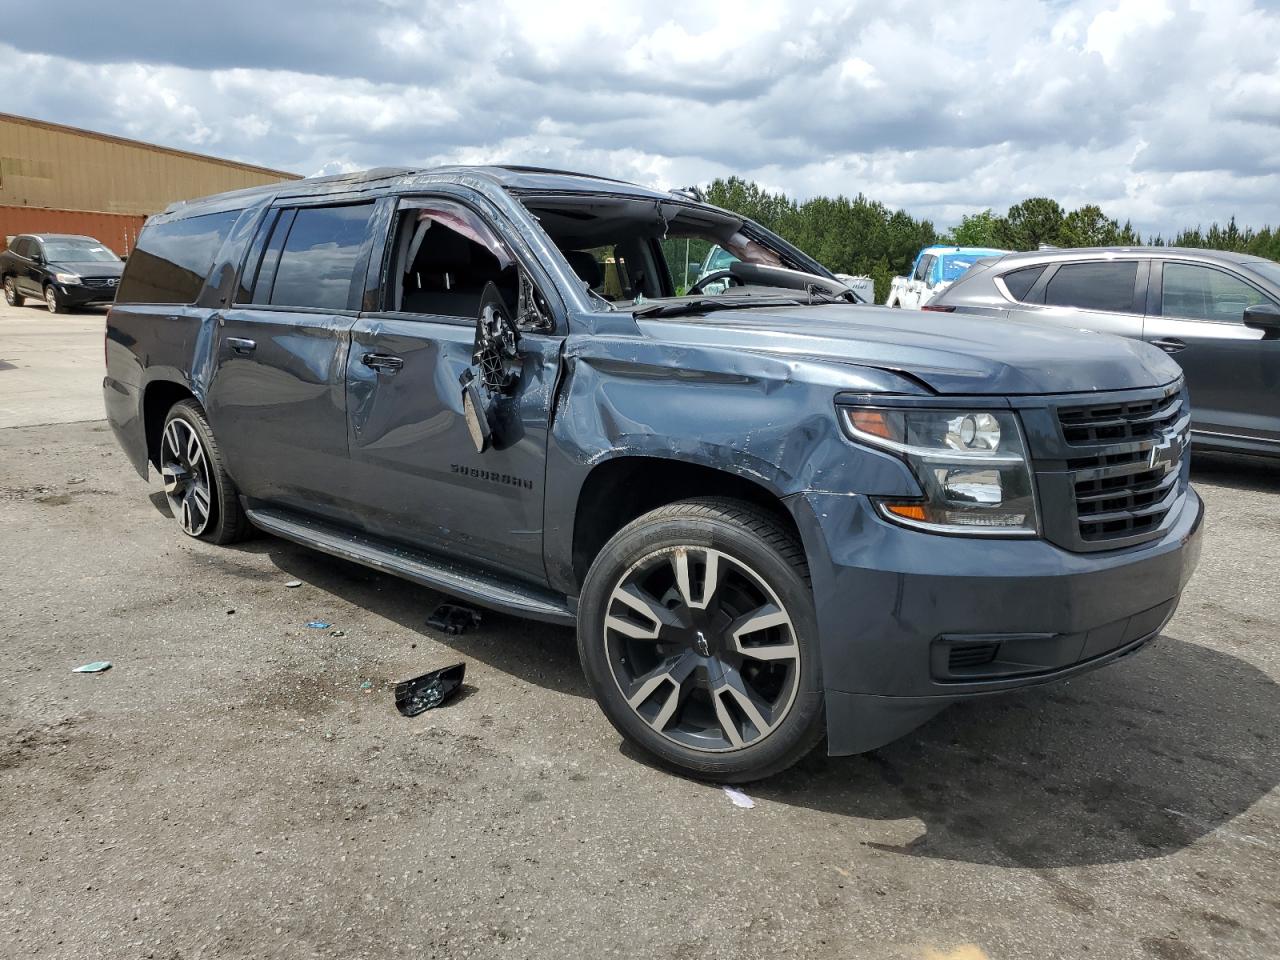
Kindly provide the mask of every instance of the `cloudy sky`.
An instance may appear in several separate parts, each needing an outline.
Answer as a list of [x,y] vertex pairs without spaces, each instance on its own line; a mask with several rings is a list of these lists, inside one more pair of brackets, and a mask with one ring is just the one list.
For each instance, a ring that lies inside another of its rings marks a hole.
[[[1,110],[305,173],[397,164],[506,161],[582,169],[669,188],[736,173],[800,197],[859,192],[947,225],[982,207],[1003,208],[1029,195],[1052,195],[1069,208],[1090,201],[1150,232],[1235,216],[1243,223],[1280,225],[1280,4],[1263,0],[886,0],[840,3],[683,0],[679,3],[541,0],[516,4],[390,0],[225,0],[215,3],[59,0],[55,27],[0,36]],[[10,23],[18,0],[0,0]]]

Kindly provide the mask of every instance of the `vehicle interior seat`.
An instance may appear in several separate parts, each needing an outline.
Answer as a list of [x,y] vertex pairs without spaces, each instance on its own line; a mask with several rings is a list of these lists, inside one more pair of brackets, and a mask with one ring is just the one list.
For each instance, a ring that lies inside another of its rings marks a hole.
[[598,292],[604,280],[604,273],[600,264],[590,252],[582,250],[569,250],[564,252],[567,261],[579,278],[587,284],[589,288]]
[[466,237],[442,224],[424,223],[417,225],[422,238],[415,237],[409,252],[413,257],[411,266],[403,276],[402,310],[406,312],[470,318],[478,315],[483,292],[487,282],[494,282],[511,311],[516,310],[517,290],[516,270],[512,267],[504,270],[493,253]]

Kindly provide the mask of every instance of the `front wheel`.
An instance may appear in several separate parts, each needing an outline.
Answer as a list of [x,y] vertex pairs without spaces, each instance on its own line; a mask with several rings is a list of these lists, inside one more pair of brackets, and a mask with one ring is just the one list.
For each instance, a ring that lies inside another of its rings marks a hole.
[[786,769],[810,751],[824,733],[824,707],[814,607],[803,550],[773,516],[745,502],[699,498],[659,508],[633,521],[605,545],[585,580],[578,620],[579,650],[585,673],[606,716],[622,734],[670,767],[697,777],[724,782],[754,781]]
[[166,418],[160,445],[160,470],[167,502],[174,517],[186,535],[218,544],[228,544],[244,538],[251,527],[238,500],[238,492],[224,468],[217,445],[202,408],[193,398],[174,404]]
[[22,307],[25,303],[25,297],[17,292],[16,282],[13,277],[6,277],[3,282],[3,286],[6,303],[10,306],[15,307]]
[[67,307],[61,295],[55,286],[51,284],[45,287],[45,301],[48,311],[52,314],[63,314],[67,312]]

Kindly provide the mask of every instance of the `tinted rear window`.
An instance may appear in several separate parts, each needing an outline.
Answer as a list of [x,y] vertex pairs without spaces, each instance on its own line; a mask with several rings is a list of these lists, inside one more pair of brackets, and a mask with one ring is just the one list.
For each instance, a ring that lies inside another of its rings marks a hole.
[[[361,204],[337,207],[306,207],[297,210],[275,270],[269,302],[275,305],[343,310],[347,308],[351,286],[373,204]],[[259,292],[255,289],[255,301],[259,300]]]
[[116,300],[120,303],[189,304],[196,299],[219,248],[241,213],[237,210],[148,225],[140,235],[136,246],[127,261]]
[[1136,261],[1116,262],[1069,263],[1061,266],[1045,288],[1045,301],[1047,305],[1073,307],[1089,310],[1132,312],[1138,263]]
[[1010,295],[1017,301],[1024,301],[1031,289],[1039,279],[1045,269],[1044,265],[1019,269],[1006,274],[1001,278]]

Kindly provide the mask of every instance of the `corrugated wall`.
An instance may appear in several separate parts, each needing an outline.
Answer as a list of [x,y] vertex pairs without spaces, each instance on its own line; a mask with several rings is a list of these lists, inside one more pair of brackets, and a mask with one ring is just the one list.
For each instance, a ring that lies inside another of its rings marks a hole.
[[[0,246],[8,235],[41,230],[91,234],[121,253],[130,230],[134,236],[142,219],[177,201],[294,178],[298,175],[178,151],[0,113]],[[58,220],[53,214],[113,214],[100,219],[74,217]]]
[[132,250],[145,218],[140,216],[76,212],[24,207],[0,207],[0,251],[6,247],[8,237],[22,233],[64,233],[91,236],[105,244],[121,256],[127,256]]

